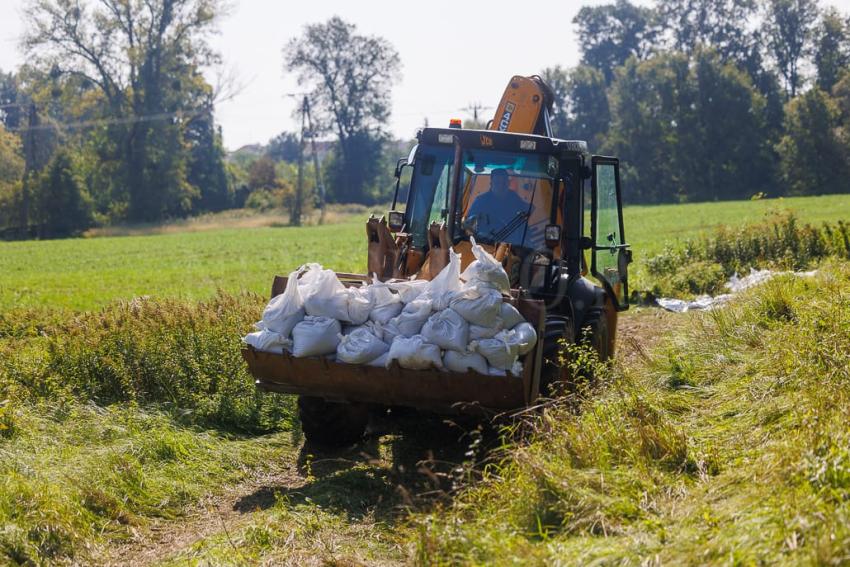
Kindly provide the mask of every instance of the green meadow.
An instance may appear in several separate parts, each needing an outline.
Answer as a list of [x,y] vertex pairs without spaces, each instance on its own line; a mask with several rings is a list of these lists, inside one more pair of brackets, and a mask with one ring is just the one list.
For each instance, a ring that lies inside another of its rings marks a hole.
[[[143,296],[199,299],[211,297],[217,290],[236,292],[245,290],[267,295],[273,274],[287,273],[305,262],[318,262],[337,271],[362,272],[366,266],[365,218],[337,224],[302,228],[280,227],[223,229],[195,232],[81,239],[0,243],[0,312],[15,308],[60,307],[78,310],[98,308],[113,300]],[[801,222],[812,223],[850,219],[850,195],[691,204],[628,207],[624,213],[626,235],[634,250],[635,260],[633,286],[639,290],[644,283],[643,262],[668,246],[699,235],[721,226],[757,223],[773,212],[792,210]]]

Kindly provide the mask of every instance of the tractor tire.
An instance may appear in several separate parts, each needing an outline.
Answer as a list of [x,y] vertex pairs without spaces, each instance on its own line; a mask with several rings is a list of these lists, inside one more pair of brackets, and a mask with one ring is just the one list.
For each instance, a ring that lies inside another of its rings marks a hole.
[[591,346],[597,353],[600,362],[604,362],[610,359],[612,354],[610,347],[610,333],[608,321],[603,307],[594,307],[589,309],[582,327],[583,334],[581,339],[583,343]]
[[571,345],[575,341],[573,326],[569,319],[561,317],[546,317],[542,351],[542,365],[540,377],[540,396],[549,398],[557,394],[557,384],[568,385],[570,378],[568,368],[560,364],[559,358],[562,348],[562,340]]
[[349,446],[361,440],[368,424],[370,415],[369,408],[366,404],[330,402],[318,397],[298,396],[298,409],[302,430],[308,443],[329,447],[344,447]]

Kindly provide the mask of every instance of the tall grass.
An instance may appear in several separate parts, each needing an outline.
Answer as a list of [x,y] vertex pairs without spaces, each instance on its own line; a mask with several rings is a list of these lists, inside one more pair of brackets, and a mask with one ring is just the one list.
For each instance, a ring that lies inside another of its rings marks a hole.
[[834,262],[822,267],[817,278],[779,277],[725,309],[691,316],[691,320],[646,362],[619,370],[614,368],[594,396],[585,397],[577,411],[567,405],[553,407],[536,421],[536,430],[529,440],[509,444],[500,463],[487,469],[484,480],[469,488],[451,507],[416,520],[419,561],[430,564],[643,564],[782,563],[847,564],[850,554],[850,264]]
[[750,268],[775,268],[789,270],[807,269],[817,262],[829,256],[850,258],[850,225],[840,220],[835,223],[825,223],[819,227],[801,223],[791,212],[771,214],[763,223],[746,225],[736,228],[720,227],[711,235],[685,241],[683,245],[669,246],[661,253],[647,260],[646,267],[652,283],[652,293],[656,295],[715,293],[722,291],[724,281],[734,273],[745,274]]
[[11,396],[50,400],[69,397],[105,405],[117,402],[131,402],[146,406],[155,405],[184,423],[244,432],[264,432],[289,427],[293,414],[290,399],[280,396],[265,396],[257,392],[240,353],[240,336],[259,318],[264,300],[252,294],[232,295],[221,293],[210,300],[198,303],[140,298],[129,302],[114,303],[97,312],[70,315],[64,319],[32,324],[33,314],[26,311],[0,321],[0,333],[12,338],[0,343],[0,399]]

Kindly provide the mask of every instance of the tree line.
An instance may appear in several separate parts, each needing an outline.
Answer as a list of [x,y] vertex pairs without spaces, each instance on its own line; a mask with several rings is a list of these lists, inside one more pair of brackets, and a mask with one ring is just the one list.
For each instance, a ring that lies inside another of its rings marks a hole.
[[[288,209],[296,225],[317,196],[314,177],[296,167],[315,144],[320,154],[320,175],[329,201],[375,203],[390,196],[392,163],[404,141],[394,140],[388,132],[392,86],[400,79],[401,61],[395,48],[383,38],[360,34],[355,26],[337,17],[307,26],[283,45],[283,72],[296,75],[311,116],[295,115],[302,130],[282,133],[265,144],[226,155],[214,110],[227,89],[209,83],[202,72],[220,61],[208,42],[226,8],[220,0],[28,0],[23,43],[28,62],[14,72],[0,74],[0,234],[15,237],[51,237],[73,234],[96,224],[149,222],[233,208]],[[587,140],[594,152],[620,156],[628,202],[655,203],[847,192],[850,163],[850,20],[837,10],[821,8],[816,0],[673,0],[642,6],[619,0],[611,4],[583,7],[575,18],[581,61],[575,68],[551,67],[541,73],[556,93],[552,127],[558,137]]]
[[807,195],[850,192],[850,19],[833,8],[823,10],[815,0],[666,0],[648,8],[619,0],[612,4],[582,8],[573,22],[578,29],[581,63],[573,69],[549,68],[542,73],[557,93],[553,125],[556,135],[587,140],[594,152],[619,156],[628,202],[651,203],[738,199],[756,196]]

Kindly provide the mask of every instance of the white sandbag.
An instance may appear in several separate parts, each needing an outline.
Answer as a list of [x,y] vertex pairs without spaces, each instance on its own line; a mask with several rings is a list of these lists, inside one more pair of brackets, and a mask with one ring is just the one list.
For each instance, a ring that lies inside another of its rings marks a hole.
[[474,238],[470,238],[472,249],[472,254],[476,258],[464,271],[460,276],[464,283],[464,288],[469,287],[479,289],[483,287],[494,289],[506,294],[510,292],[510,281],[508,275],[500,263],[494,257],[475,242]]
[[513,327],[512,331],[515,335],[516,341],[518,345],[518,350],[520,357],[531,351],[537,342],[537,333],[533,326],[527,322],[523,322]]
[[426,291],[430,282],[426,280],[418,279],[410,279],[412,280],[396,281],[387,282],[387,286],[396,292],[402,303],[410,303]]
[[389,350],[389,346],[367,328],[362,326],[356,329],[347,335],[341,335],[339,343],[336,350],[336,357],[338,361],[350,364],[364,364],[376,358]]
[[469,288],[454,295],[449,306],[456,311],[465,319],[472,324],[484,327],[494,327],[497,323],[502,302],[503,302],[501,292],[487,288],[476,289]]
[[497,318],[497,321],[495,325],[491,327],[487,327],[471,324],[469,326],[469,341],[479,340],[481,339],[492,338],[504,328],[501,318]]
[[303,298],[307,316],[324,317],[345,321],[349,320],[349,293],[333,271],[323,269],[319,264],[308,264],[304,273],[299,282],[299,290]]
[[457,312],[449,308],[435,313],[429,317],[422,327],[421,334],[426,341],[447,350],[456,350],[461,351],[466,349],[468,343],[469,325]]
[[[391,319],[383,328],[383,339],[387,342],[391,342],[397,337],[411,337],[420,333],[423,326],[428,319],[431,313],[430,303],[417,299],[414,303],[408,304],[402,312],[397,316]],[[418,304],[413,308],[406,310],[415,304]]]
[[480,353],[486,358],[490,366],[504,370],[510,369],[518,359],[519,353],[519,345],[516,333],[509,331],[500,331],[493,339],[484,339],[470,343],[469,347],[471,351]]
[[368,321],[361,325],[342,325],[342,335],[347,336],[360,329],[364,329],[376,336],[380,340],[384,341],[383,325],[380,324],[373,321]]
[[373,297],[373,305],[372,310],[369,315],[369,319],[382,325],[387,324],[391,318],[398,316],[403,307],[400,294],[393,293],[389,285],[383,282],[378,281],[376,276],[375,281],[369,288]]
[[387,369],[393,361],[397,361],[401,367],[413,370],[423,370],[432,368],[443,369],[443,364],[440,352],[440,348],[436,345],[427,343],[421,335],[415,335],[409,338],[400,336],[395,338],[390,347],[387,359]]
[[493,367],[489,367],[488,369],[488,373],[490,376],[494,376],[503,377],[507,376],[507,371],[503,369]]
[[507,329],[511,329],[522,322],[526,322],[525,318],[520,314],[516,307],[507,302],[503,302],[500,308],[499,316],[503,323],[503,328]]
[[387,363],[389,352],[387,351],[371,361],[367,362],[366,365],[369,366],[387,368]]
[[375,303],[375,298],[372,289],[368,286],[350,287],[345,290],[348,297],[347,306],[347,316],[339,319],[344,320],[356,325],[362,324],[369,320],[370,314],[372,313]]
[[292,332],[293,342],[292,352],[295,357],[319,356],[334,354],[340,341],[341,327],[339,321],[325,317],[308,316],[295,326]]
[[460,272],[460,255],[450,248],[449,253],[449,263],[429,282],[425,291],[417,300],[422,300],[423,298],[431,300],[435,311],[447,308],[454,295],[461,289]]
[[463,373],[472,370],[484,375],[488,374],[489,368],[486,360],[481,354],[472,352],[460,352],[456,350],[447,350],[443,357],[443,361],[445,369],[453,372]]
[[244,343],[251,346],[256,349],[261,351],[282,354],[284,350],[291,347],[292,342],[279,333],[265,329],[250,333],[242,339]]
[[280,334],[284,339],[288,339],[294,326],[304,318],[305,312],[304,305],[298,282],[299,271],[293,271],[289,276],[286,287],[283,293],[273,298],[264,309],[262,317],[263,327],[268,330]]

